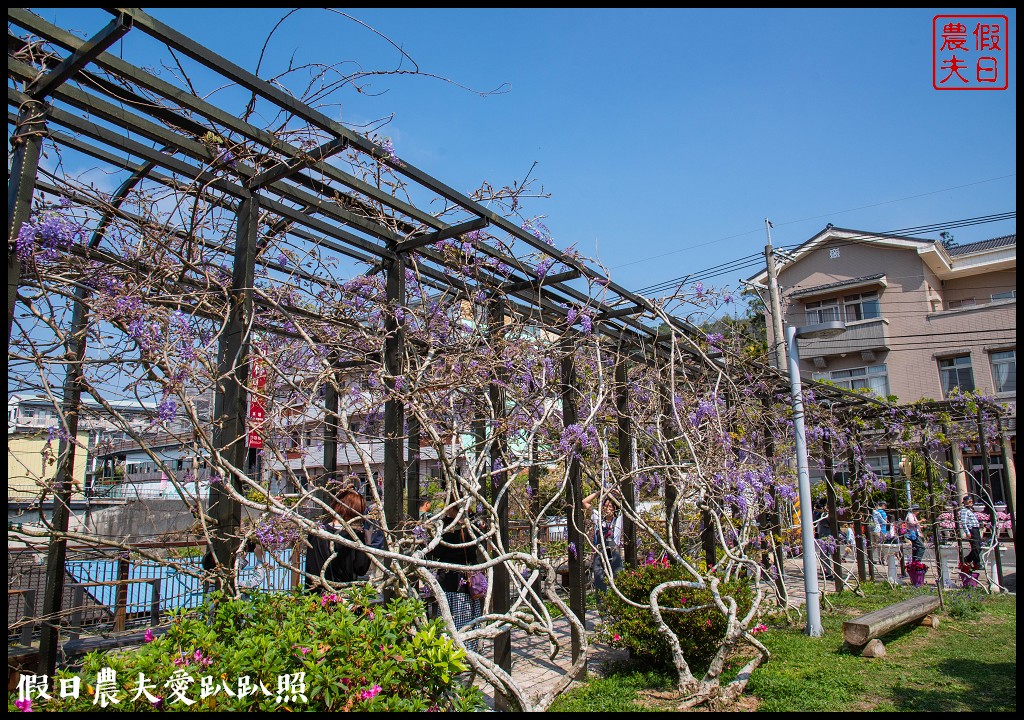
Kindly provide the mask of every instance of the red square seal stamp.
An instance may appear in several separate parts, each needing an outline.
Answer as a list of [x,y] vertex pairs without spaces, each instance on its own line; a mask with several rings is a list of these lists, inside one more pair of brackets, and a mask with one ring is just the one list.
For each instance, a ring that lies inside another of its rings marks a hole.
[[1009,33],[1008,18],[1004,15],[936,15],[933,19],[933,87],[937,90],[1004,90],[1008,88],[1009,59],[1008,54]]

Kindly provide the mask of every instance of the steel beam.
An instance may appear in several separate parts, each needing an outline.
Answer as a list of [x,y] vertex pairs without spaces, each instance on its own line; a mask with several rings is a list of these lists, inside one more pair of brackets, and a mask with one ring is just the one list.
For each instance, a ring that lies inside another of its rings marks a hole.
[[132,19],[121,13],[91,39],[87,41],[49,73],[40,76],[28,86],[27,93],[35,99],[40,100],[45,98],[56,88],[60,86],[129,31],[132,26]]
[[474,218],[474,219],[460,224],[447,227],[425,235],[414,237],[399,243],[396,247],[396,252],[408,252],[433,243],[485,228],[491,223],[487,218]]
[[[584,582],[585,559],[582,552],[586,546],[584,528],[582,475],[580,459],[574,450],[566,460],[568,485],[566,496],[565,512],[568,521],[567,536],[569,546],[568,561],[569,607],[581,623],[586,624],[586,600]],[[576,338],[569,334],[564,337],[561,343],[563,358],[561,364],[561,395],[563,426],[568,427],[578,422],[576,399],[578,392],[574,356]],[[582,640],[573,626],[571,637],[571,656],[574,663],[582,651]]]
[[[210,483],[210,515],[214,520],[211,547],[216,563],[229,569],[240,542],[239,533],[241,506],[228,487],[236,493],[244,492],[241,480],[231,469],[245,472],[247,456],[246,437],[246,387],[249,377],[249,362],[250,333],[253,315],[253,292],[259,221],[260,199],[255,195],[243,200],[238,212],[229,315],[226,329],[221,338],[219,347],[217,391],[215,397],[213,444],[224,463],[220,469],[223,474],[221,483]],[[229,591],[233,589],[233,581],[225,570],[217,580]]]
[[537,290],[543,285],[548,286],[553,285],[580,277],[580,272],[577,270],[571,270],[541,278],[506,284],[501,287],[507,293],[514,293],[530,289]]
[[[491,421],[489,477],[490,496],[497,518],[499,547],[505,550],[509,548],[509,502],[508,473],[504,468],[507,461],[504,428],[507,412],[507,405],[504,385],[506,372],[499,366],[496,379],[489,386],[489,400],[494,415]],[[507,564],[503,563],[493,568],[492,611],[496,614],[506,614],[510,607],[510,576]],[[501,300],[493,300],[488,303],[487,334],[490,346],[501,356],[500,350],[504,332],[504,308]],[[512,665],[511,628],[494,637],[493,658],[496,665],[511,675]],[[496,693],[496,710],[510,710],[507,700],[500,693]]]
[[24,96],[15,130],[11,138],[12,152],[8,191],[8,222],[9,226],[8,265],[8,331],[7,336],[8,356],[10,352],[10,342],[21,271],[21,260],[17,252],[17,239],[23,223],[30,217],[31,207],[47,114],[43,103]]
[[[405,519],[403,515],[403,501],[405,472],[402,449],[403,445],[405,410],[403,402],[393,395],[396,381],[404,381],[405,332],[402,324],[398,322],[393,312],[387,312],[385,323],[384,364],[386,383],[390,384],[384,410],[384,473],[383,506],[388,527],[395,528]],[[386,280],[385,285],[389,310],[406,303],[405,267],[400,256],[385,261]]]
[[347,139],[341,138],[330,141],[306,155],[299,155],[251,178],[247,184],[250,189],[254,191],[277,182],[314,164],[318,163],[335,154],[344,150],[348,145]]

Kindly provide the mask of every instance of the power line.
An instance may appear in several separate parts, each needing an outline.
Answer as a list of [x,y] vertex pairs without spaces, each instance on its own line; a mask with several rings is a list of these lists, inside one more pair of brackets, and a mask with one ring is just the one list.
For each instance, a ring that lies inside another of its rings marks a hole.
[[[842,214],[923,197],[1004,179],[1015,177],[1016,173],[1010,174],[919,194],[848,209],[830,212],[797,220],[777,222],[773,225],[780,226],[791,225],[818,219],[831,217]],[[660,258],[701,247],[761,232],[761,228],[756,229],[689,246],[657,255],[639,259],[611,267],[610,269],[616,269]]]
[[[946,230],[1014,219],[1016,215],[1015,211],[1007,212],[925,225],[873,233],[865,233],[849,238],[843,238],[831,243],[829,247],[838,247],[856,245],[873,246],[875,238],[880,235],[907,235]],[[639,289],[637,293],[644,294],[657,293],[686,282],[693,282],[711,279],[732,271],[761,266],[761,253],[754,253],[689,274]],[[804,242],[783,246],[776,249],[794,249],[803,246]]]

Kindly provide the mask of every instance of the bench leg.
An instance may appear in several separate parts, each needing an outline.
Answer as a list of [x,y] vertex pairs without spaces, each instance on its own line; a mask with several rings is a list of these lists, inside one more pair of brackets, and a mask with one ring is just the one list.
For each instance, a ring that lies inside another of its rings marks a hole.
[[854,654],[864,657],[874,658],[877,657],[885,657],[886,651],[883,643],[878,639],[873,639],[863,646],[850,644],[848,641],[844,641],[844,648]]
[[869,641],[862,650],[861,654],[863,657],[876,658],[881,658],[886,656],[886,650],[884,644],[877,638]]
[[939,627],[939,623],[940,621],[938,616],[933,614],[929,614],[920,619],[916,625],[929,627],[934,629]]

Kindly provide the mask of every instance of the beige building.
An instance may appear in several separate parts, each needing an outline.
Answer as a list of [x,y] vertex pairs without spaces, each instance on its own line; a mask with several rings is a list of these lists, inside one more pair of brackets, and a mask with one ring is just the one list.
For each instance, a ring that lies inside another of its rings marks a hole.
[[[955,388],[978,391],[1010,406],[1010,413],[1004,424],[1015,449],[1016,355],[1016,234],[948,248],[938,241],[827,227],[791,252],[777,270],[784,325],[797,327],[838,320],[846,323],[847,332],[834,338],[797,340],[803,379],[829,380],[848,389],[866,388],[879,396],[894,395],[900,403],[946,399]],[[966,470],[981,469],[981,456],[965,458]],[[767,284],[766,270],[750,279],[752,283]],[[994,472],[1003,473],[1001,458],[993,454]],[[769,343],[774,343],[771,316],[767,321]]]
[[[48,431],[39,429],[8,432],[8,502],[37,502],[42,498],[44,490],[50,488],[55,476],[57,453],[59,442],[56,437],[49,441]],[[83,490],[86,475],[88,434],[84,432],[78,434],[79,451],[75,455],[72,502],[84,500]]]

